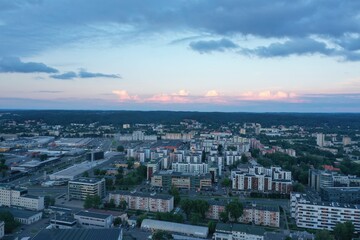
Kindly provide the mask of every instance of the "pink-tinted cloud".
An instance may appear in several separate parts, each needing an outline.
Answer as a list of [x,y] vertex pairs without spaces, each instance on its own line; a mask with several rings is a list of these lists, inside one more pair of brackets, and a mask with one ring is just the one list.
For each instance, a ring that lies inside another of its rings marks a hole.
[[205,97],[218,97],[219,95],[218,91],[214,90],[209,90],[205,95]]
[[294,102],[292,101],[297,100],[298,96],[296,93],[292,92],[277,91],[273,92],[269,90],[264,90],[266,91],[257,92],[253,92],[251,91],[240,94],[239,98],[240,100],[255,101],[285,101]]
[[250,102],[273,101],[295,103],[300,103],[305,101],[296,94],[292,92],[278,91],[273,91],[267,90],[258,92],[254,92],[250,91],[241,93],[236,95],[229,95],[221,94],[216,90],[211,90],[207,91],[205,95],[190,95],[188,91],[182,89],[175,93],[163,93],[157,94],[150,96],[145,96],[131,95],[125,90],[114,90],[112,94],[116,94],[120,102],[147,103],[145,102],[164,104],[184,104],[199,103],[204,104],[208,103],[226,105],[230,105],[238,103],[246,102]]
[[117,95],[118,99],[120,102],[133,101],[139,101],[139,97],[136,95],[133,96],[129,95],[129,93],[125,90],[115,90],[111,92],[116,95]]

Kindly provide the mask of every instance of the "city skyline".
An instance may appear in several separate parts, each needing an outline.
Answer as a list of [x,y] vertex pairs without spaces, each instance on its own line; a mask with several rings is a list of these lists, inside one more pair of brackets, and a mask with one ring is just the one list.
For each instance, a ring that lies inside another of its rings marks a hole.
[[227,112],[241,111],[256,112],[360,112],[360,25],[359,16],[360,4],[356,1],[274,1],[167,1],[163,0],[147,2],[135,0],[115,1],[51,1],[30,0],[26,1],[0,1],[0,109],[53,109],[132,110],[222,111]]

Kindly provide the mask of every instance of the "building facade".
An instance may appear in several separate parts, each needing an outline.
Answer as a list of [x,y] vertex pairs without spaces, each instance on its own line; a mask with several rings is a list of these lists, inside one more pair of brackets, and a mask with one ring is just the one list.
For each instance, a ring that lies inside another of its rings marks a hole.
[[314,199],[310,196],[306,194],[296,193],[291,193],[291,216],[295,219],[297,227],[317,229],[322,229],[333,230],[336,224],[340,222],[342,223],[347,221],[351,221],[355,227],[355,231],[360,231],[360,205],[346,204],[337,203],[331,202],[324,202]]
[[0,205],[11,207],[11,206],[24,208],[30,210],[39,211],[44,209],[44,197],[40,197],[27,194],[27,189],[23,188],[16,188],[5,186],[1,186],[0,189]]
[[156,194],[150,194],[134,192],[122,191],[116,191],[118,192],[113,192],[109,194],[109,201],[114,200],[115,205],[118,206],[122,200],[126,201],[128,209],[140,210],[144,211],[157,212],[171,212],[174,208],[174,197],[170,195]]
[[80,178],[76,180],[69,181],[68,186],[68,193],[69,199],[72,199],[85,200],[87,196],[94,196],[98,195],[100,198],[104,198],[106,193],[105,183],[105,179],[87,178]]
[[112,215],[96,213],[87,211],[81,211],[75,214],[74,213],[74,217],[83,227],[88,228],[111,228],[113,223],[113,217]]
[[246,169],[231,172],[232,185],[232,189],[242,191],[247,191],[270,192],[274,192],[288,194],[292,191],[292,179],[290,171],[284,171],[280,168],[276,167],[267,168],[259,167],[250,167]]
[[173,186],[183,189],[190,189],[195,190],[207,188],[212,188],[212,177],[210,173],[204,174],[196,174],[184,173],[174,172],[169,170],[167,171],[160,171],[154,174],[151,180],[151,185],[155,187],[161,187],[169,189]]

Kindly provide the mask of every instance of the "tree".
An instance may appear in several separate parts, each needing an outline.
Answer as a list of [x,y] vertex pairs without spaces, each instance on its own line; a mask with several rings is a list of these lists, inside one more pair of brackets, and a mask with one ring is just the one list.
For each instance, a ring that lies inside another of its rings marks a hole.
[[121,145],[117,147],[117,151],[120,152],[124,152],[125,148],[124,150],[124,146]]
[[315,238],[315,240],[333,240],[334,238],[331,234],[330,236],[330,232],[326,230],[321,230],[317,232]]
[[123,198],[119,203],[119,207],[121,210],[125,210],[126,209],[128,204],[127,203]]
[[172,240],[174,239],[172,235],[168,232],[160,230],[158,230],[154,232],[152,236],[152,240]]
[[54,198],[50,196],[45,196],[44,199],[44,204],[45,208],[49,208],[47,207],[52,206],[55,204],[55,198]]
[[187,218],[189,218],[191,212],[193,208],[192,202],[193,202],[192,200],[188,199],[183,199],[182,201],[181,199],[180,206],[181,204],[181,208],[185,213]]
[[243,163],[247,163],[248,161],[248,157],[244,154],[242,154],[241,157],[241,162]]
[[122,222],[121,218],[120,217],[116,217],[118,218],[115,218],[113,223],[114,223],[115,226],[119,226]]
[[20,226],[20,223],[16,220],[15,220],[13,215],[8,211],[4,211],[0,212],[0,220],[5,222],[5,233],[8,234],[13,232],[13,230]]
[[84,177],[89,177],[89,173],[86,171],[81,175]]
[[193,207],[196,213],[199,213],[202,219],[203,217],[203,220],[206,216],[206,213],[209,209],[209,204],[208,202],[204,200],[198,200],[200,199],[196,200],[195,200],[193,205],[195,206]]
[[201,215],[198,213],[193,212],[192,214],[191,212],[190,219],[191,224],[195,225],[199,223],[201,220]]
[[229,221],[228,214],[226,211],[225,212],[221,212],[219,216],[221,221],[225,223]]
[[296,192],[305,192],[305,186],[303,184],[299,183],[295,183],[293,186],[293,191]]
[[134,160],[135,159],[131,158],[127,160],[127,166],[128,164],[127,168],[129,169],[133,168],[134,164]]
[[111,200],[107,203],[103,205],[105,205],[105,207],[110,208],[115,208],[116,207],[114,199],[109,199]]
[[97,169],[94,169],[93,173],[94,171],[94,175],[97,175],[95,176],[100,175],[100,169],[96,168]]
[[333,232],[334,232],[335,238],[337,240],[351,240],[355,230],[353,223],[349,221],[342,223],[338,223],[336,224]]
[[224,178],[221,183],[222,186],[227,188],[228,189],[231,185],[231,180],[228,178]]
[[99,208],[101,204],[101,199],[99,195],[95,195],[95,196],[88,195],[85,199],[84,203],[84,207],[85,209],[92,208]]
[[48,157],[48,155],[46,154],[41,154],[39,158],[40,158],[40,161],[43,161],[47,159]]
[[216,223],[214,221],[210,221],[208,222],[209,234],[213,234],[215,232],[216,228]]
[[179,204],[181,199],[179,191],[175,186],[172,186],[170,190],[169,189],[169,194],[173,196],[174,198],[174,204],[177,205]]
[[237,222],[239,217],[242,216],[243,212],[243,206],[239,201],[235,200],[229,203],[225,206],[226,213],[230,216],[230,218],[234,219],[235,222]]

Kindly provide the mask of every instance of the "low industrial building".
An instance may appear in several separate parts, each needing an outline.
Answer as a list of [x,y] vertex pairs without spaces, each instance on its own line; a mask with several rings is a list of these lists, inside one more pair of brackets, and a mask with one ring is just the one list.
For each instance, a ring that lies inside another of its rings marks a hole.
[[214,235],[214,239],[217,240],[231,240],[235,239],[240,240],[264,240],[265,230],[261,227],[254,226],[250,225],[240,224],[231,224],[219,223],[216,225],[216,229]]
[[106,193],[105,181],[104,177],[103,179],[91,178],[80,178],[76,180],[69,181],[68,186],[68,193],[69,199],[72,199],[85,200],[87,196],[94,196],[98,195],[100,198],[104,198]]
[[79,164],[76,164],[70,167],[52,174],[50,175],[49,176],[50,180],[73,180],[79,177],[85,172],[95,167],[100,164],[105,163],[103,162],[107,160],[101,160],[97,161],[91,161],[93,162],[86,161]]
[[207,227],[198,226],[185,224],[163,221],[148,219],[144,219],[141,224],[141,228],[147,230],[159,230],[171,232],[189,236],[191,236],[203,238],[207,238],[209,231]]
[[12,208],[8,208],[2,207],[4,208],[0,208],[0,212],[10,212],[14,217],[14,219],[25,225],[29,225],[42,219],[42,212],[37,212],[21,209]]
[[76,227],[77,223],[77,221],[72,214],[60,214],[56,213],[54,217],[50,220],[50,225],[51,223],[52,228],[61,229],[70,229]]
[[113,217],[112,215],[96,213],[87,211],[81,211],[75,214],[74,213],[74,217],[83,227],[88,228],[111,228],[113,223]]
[[140,210],[144,211],[157,212],[169,212],[173,210],[174,206],[174,197],[170,195],[160,194],[153,193],[153,194],[148,193],[144,193],[133,191],[134,192],[124,191],[117,191],[109,194],[109,201],[114,200],[115,205],[119,205],[122,200],[126,201],[128,209]]
[[63,239],[70,240],[103,240],[107,239],[116,240],[122,240],[123,238],[122,230],[118,228],[108,229],[90,229],[79,228],[75,229],[44,229],[39,232],[32,240],[65,240]]

